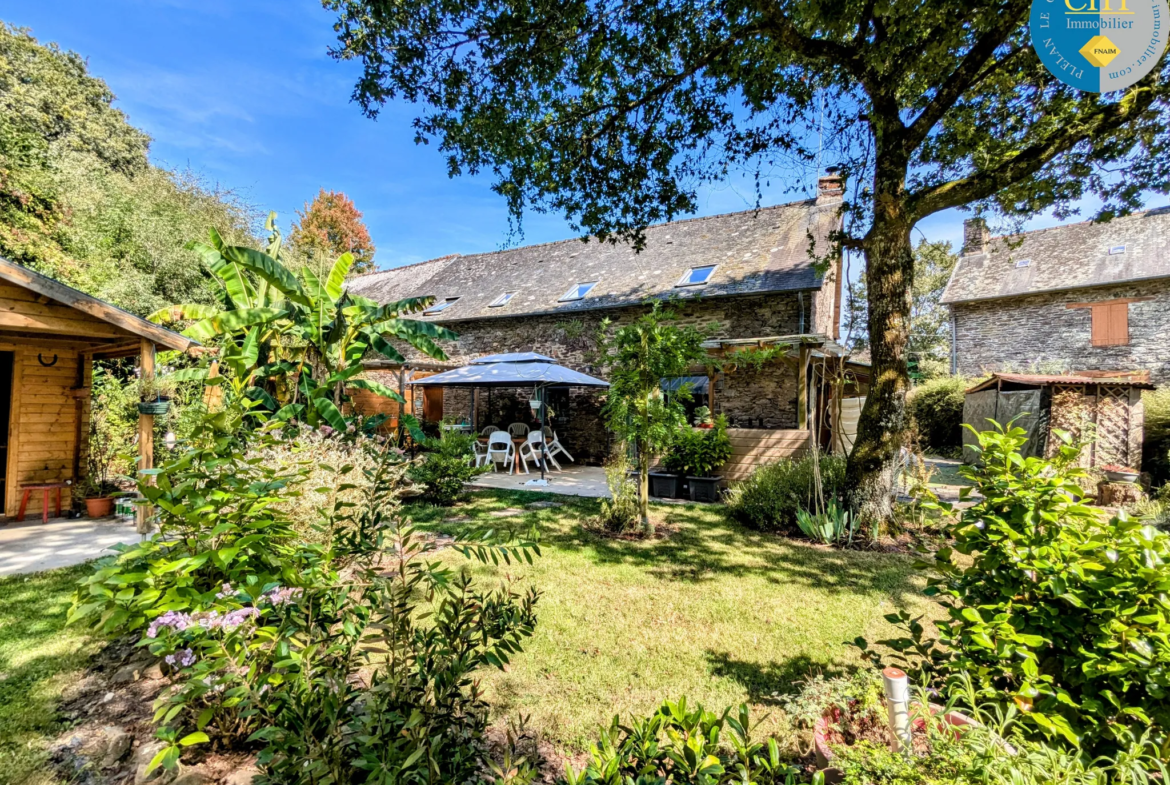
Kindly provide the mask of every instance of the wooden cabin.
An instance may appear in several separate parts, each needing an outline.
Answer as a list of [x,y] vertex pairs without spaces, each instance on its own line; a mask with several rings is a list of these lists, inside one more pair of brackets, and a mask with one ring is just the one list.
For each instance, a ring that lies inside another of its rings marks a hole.
[[[0,424],[0,487],[7,521],[16,516],[24,485],[80,480],[85,474],[93,359],[139,356],[143,376],[153,375],[156,348],[188,352],[196,342],[0,257]],[[153,463],[153,417],[142,414],[139,425],[140,468],[150,468]],[[31,520],[41,517],[42,493],[31,493],[26,515]],[[69,506],[68,492],[64,493],[63,504]]]

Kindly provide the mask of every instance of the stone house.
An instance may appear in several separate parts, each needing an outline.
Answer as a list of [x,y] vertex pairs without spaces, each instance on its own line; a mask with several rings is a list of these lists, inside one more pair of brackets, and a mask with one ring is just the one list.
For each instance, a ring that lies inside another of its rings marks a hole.
[[965,221],[964,247],[941,301],[950,307],[952,322],[952,371],[969,377],[992,373],[1145,372],[1155,385],[1170,381],[1170,225],[1170,209],[1158,209],[1119,218],[1106,223],[1084,222],[1002,237],[990,237],[985,223],[979,219]]
[[[582,373],[605,376],[596,361],[596,336],[605,318],[618,325],[644,313],[648,299],[678,299],[685,322],[716,326],[709,348],[714,353],[734,352],[738,346],[791,345],[788,360],[706,377],[700,368],[691,382],[696,401],[726,415],[734,426],[770,430],[798,429],[807,424],[809,368],[818,356],[837,353],[842,275],[839,255],[830,253],[830,233],[840,226],[839,210],[843,189],[839,179],[831,175],[820,179],[818,198],[788,204],[652,226],[645,231],[645,249],[636,254],[630,245],[574,239],[480,254],[450,256],[355,277],[348,283],[350,291],[382,303],[426,295],[436,300],[420,317],[458,332],[458,341],[442,345],[450,360],[442,365],[405,349],[406,363],[368,361],[366,374],[410,396],[410,380],[490,354],[536,351]],[[408,399],[416,414],[433,421],[446,416],[499,425],[528,418],[528,391],[425,388]],[[590,462],[602,461],[610,446],[600,415],[604,393],[583,389],[551,390],[549,401],[558,435],[575,457]],[[375,404],[368,399],[354,399],[358,409]]]

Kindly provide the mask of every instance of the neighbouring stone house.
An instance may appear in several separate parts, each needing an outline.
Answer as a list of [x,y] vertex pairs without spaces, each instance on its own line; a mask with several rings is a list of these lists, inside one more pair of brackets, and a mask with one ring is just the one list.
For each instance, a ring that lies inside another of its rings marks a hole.
[[976,219],[965,222],[964,248],[941,301],[951,308],[953,335],[952,371],[971,377],[995,372],[1044,373],[1145,371],[1156,385],[1170,380],[1170,209],[1158,209],[1100,223],[1084,222],[1004,237],[990,237],[984,221]]
[[[574,239],[480,254],[456,255],[355,277],[348,283],[351,291],[382,303],[420,296],[435,297],[434,304],[419,317],[458,332],[458,341],[444,346],[449,362],[440,364],[405,349],[406,363],[368,361],[366,374],[409,395],[410,380],[490,354],[535,351],[583,373],[598,375],[595,337],[603,319],[619,324],[644,313],[648,299],[679,298],[685,322],[717,325],[710,347],[713,353],[730,352],[742,345],[791,345],[788,361],[695,378],[693,390],[698,401],[727,416],[736,427],[795,429],[807,425],[810,370],[817,356],[836,355],[842,279],[839,255],[830,254],[830,232],[840,227],[841,180],[832,175],[820,179],[818,198],[771,207],[656,225],[645,230],[645,249],[637,254],[630,245]],[[433,421],[446,415],[468,419],[480,426],[527,419],[527,391],[425,388],[409,398],[415,413]],[[610,447],[600,414],[604,393],[582,389],[552,390],[549,400],[559,437],[580,461],[599,462]],[[357,398],[358,408],[374,402]]]

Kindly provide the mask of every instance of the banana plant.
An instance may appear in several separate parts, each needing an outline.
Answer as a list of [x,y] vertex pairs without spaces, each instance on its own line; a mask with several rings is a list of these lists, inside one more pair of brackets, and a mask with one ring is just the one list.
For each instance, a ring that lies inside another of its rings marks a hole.
[[221,284],[220,306],[185,304],[163,309],[149,318],[160,323],[194,320],[183,334],[201,341],[224,335],[230,339],[224,358],[238,383],[246,385],[246,395],[262,402],[281,419],[299,418],[313,425],[323,421],[338,429],[347,425],[340,410],[347,386],[406,403],[397,392],[377,382],[356,377],[362,370],[361,360],[372,350],[397,363],[405,360],[390,340],[400,340],[436,360],[448,359],[438,342],[457,338],[456,334],[440,326],[403,317],[424,310],[434,298],[413,298],[382,305],[346,291],[344,284],[354,261],[348,252],[337,259],[323,280],[306,267],[296,275],[280,262],[280,236],[275,226],[275,214],[269,214],[270,239],[265,251],[225,244],[217,231],[210,230],[210,243],[193,242],[187,246],[198,253],[204,265]]

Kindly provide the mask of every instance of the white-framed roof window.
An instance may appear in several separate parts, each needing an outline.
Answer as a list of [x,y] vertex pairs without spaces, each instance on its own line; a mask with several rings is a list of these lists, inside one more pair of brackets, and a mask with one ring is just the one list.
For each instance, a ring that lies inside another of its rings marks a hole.
[[1028,267],[1032,264],[1030,259],[1021,259],[1016,262],[1015,267],[1020,268]]
[[502,294],[489,304],[489,307],[495,308],[504,306],[515,296],[516,292],[506,292]]
[[432,315],[440,313],[455,303],[460,297],[449,297],[442,300],[437,301],[424,311],[422,315]]
[[716,269],[717,265],[709,265],[690,268],[674,286],[679,287],[704,285],[708,283]]
[[1111,246],[1108,251],[1108,255],[1115,255],[1124,254],[1126,250],[1126,245],[1122,244],[1122,245]]
[[569,289],[559,300],[559,302],[565,302],[581,300],[596,286],[597,282],[584,282],[576,284]]

